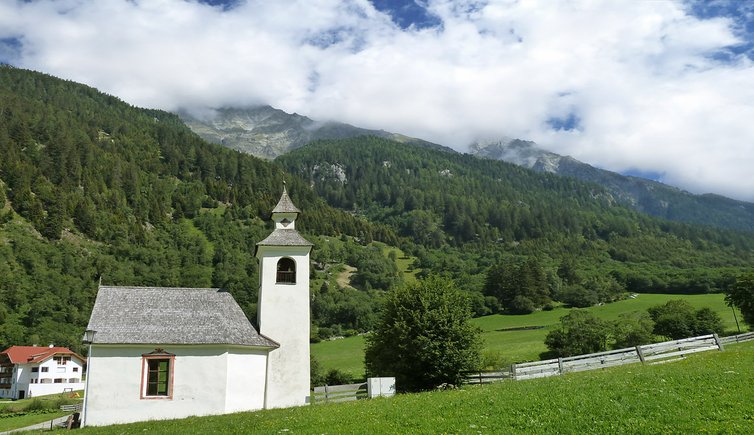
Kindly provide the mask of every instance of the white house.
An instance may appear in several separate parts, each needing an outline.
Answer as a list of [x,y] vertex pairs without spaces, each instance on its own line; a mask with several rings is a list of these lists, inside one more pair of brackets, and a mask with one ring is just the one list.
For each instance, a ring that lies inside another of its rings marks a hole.
[[251,324],[230,294],[220,289],[100,286],[87,330],[93,334],[90,345],[87,395],[85,399],[83,424],[95,426],[158,419],[177,418],[299,405],[306,403],[310,391],[309,368],[309,255],[312,245],[295,231],[295,221],[299,213],[284,188],[281,198],[272,214],[276,229],[267,238],[257,244],[256,255],[260,263],[260,281],[258,311],[259,333]]
[[84,363],[84,358],[64,347],[51,346],[47,347],[31,346],[13,346],[0,353],[0,398],[21,399],[84,389],[83,375]]

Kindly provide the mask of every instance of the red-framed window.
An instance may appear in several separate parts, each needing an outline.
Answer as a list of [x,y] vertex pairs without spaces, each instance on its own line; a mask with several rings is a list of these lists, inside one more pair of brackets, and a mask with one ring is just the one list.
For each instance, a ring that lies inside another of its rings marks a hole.
[[141,393],[141,399],[172,399],[173,393],[173,379],[175,359],[175,355],[168,353],[161,349],[156,349],[155,351],[142,355],[142,370]]

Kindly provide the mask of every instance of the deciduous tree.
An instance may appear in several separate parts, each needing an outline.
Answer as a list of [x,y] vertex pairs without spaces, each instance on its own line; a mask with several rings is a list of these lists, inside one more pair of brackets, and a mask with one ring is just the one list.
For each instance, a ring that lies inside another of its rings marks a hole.
[[481,341],[479,330],[468,322],[471,314],[466,297],[450,281],[437,277],[431,277],[421,281],[397,288],[389,293],[377,329],[366,338],[365,359],[367,370],[370,375],[395,376],[398,389],[402,391],[419,391],[433,388],[443,383],[458,384],[463,378],[463,372],[478,368],[480,358]]
[[754,272],[738,276],[735,282],[728,290],[726,296],[726,301],[729,305],[738,307],[742,314],[746,323],[754,328]]

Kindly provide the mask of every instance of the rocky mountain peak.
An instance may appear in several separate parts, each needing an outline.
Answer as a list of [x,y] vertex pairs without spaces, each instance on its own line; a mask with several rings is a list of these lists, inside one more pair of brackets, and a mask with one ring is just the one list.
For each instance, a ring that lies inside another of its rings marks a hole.
[[208,111],[206,116],[195,116],[185,112],[178,113],[185,123],[197,134],[206,140],[223,145],[265,159],[273,159],[294,149],[301,147],[314,140],[327,139],[342,139],[370,135],[386,138],[400,142],[410,143],[433,148],[439,148],[452,152],[450,149],[418,139],[380,130],[371,130],[355,127],[346,123],[317,121],[295,113],[291,114],[267,105],[242,108],[221,108]]
[[502,138],[500,139],[488,139],[476,141],[469,146],[469,153],[476,156],[486,158],[505,161],[525,167],[534,169],[536,165],[542,169],[536,169],[545,172],[557,172],[557,168],[558,162],[561,156],[539,148],[535,142],[510,138]]

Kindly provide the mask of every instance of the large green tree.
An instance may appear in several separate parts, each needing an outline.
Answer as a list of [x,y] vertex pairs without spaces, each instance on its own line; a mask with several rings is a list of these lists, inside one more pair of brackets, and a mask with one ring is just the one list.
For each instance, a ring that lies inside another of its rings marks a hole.
[[726,300],[729,305],[738,307],[743,315],[745,322],[754,328],[754,272],[750,272],[737,277],[736,282],[726,291]]
[[539,262],[535,258],[531,257],[525,260],[507,260],[491,267],[487,273],[485,285],[485,293],[490,296],[496,297],[502,306],[509,312],[526,314],[535,311],[551,301],[550,296],[551,292],[544,272]]
[[419,391],[433,388],[444,383],[457,384],[462,381],[464,372],[475,369],[479,366],[481,345],[480,331],[468,322],[471,313],[467,297],[448,280],[438,277],[430,277],[424,280],[400,287],[388,293],[378,326],[366,339],[365,362],[369,375],[395,376],[397,389],[401,391]]

